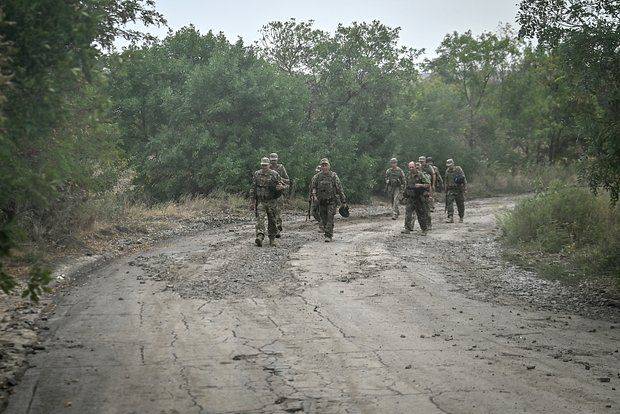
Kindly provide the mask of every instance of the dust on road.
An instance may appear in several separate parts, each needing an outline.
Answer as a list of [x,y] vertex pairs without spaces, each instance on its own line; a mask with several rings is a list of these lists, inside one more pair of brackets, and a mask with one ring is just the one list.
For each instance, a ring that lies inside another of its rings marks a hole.
[[429,237],[399,234],[402,224],[385,217],[363,218],[337,222],[334,244],[324,244],[315,227],[302,223],[292,223],[278,248],[254,248],[251,226],[233,227],[178,239],[148,252],[118,260],[82,278],[77,285],[58,298],[56,310],[48,319],[49,335],[8,405],[8,413],[217,413],[233,412],[384,413],[559,412],[563,413],[616,412],[620,405],[617,387],[620,380],[618,312],[614,307],[599,312],[596,301],[586,302],[584,315],[602,315],[600,319],[587,319],[566,311],[562,288],[548,287],[533,276],[501,262],[496,244],[495,214],[512,200],[499,198],[471,202],[466,224],[441,224],[438,211]]

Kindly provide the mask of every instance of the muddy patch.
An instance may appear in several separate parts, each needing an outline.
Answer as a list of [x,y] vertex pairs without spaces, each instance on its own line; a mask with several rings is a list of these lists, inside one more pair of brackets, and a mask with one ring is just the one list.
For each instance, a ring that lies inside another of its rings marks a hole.
[[141,269],[138,279],[149,279],[166,283],[163,289],[175,291],[184,298],[215,300],[233,297],[237,298],[291,295],[298,291],[299,282],[287,266],[290,256],[311,240],[313,235],[297,231],[284,234],[277,247],[265,246],[261,248],[255,246],[251,237],[236,238],[222,243],[213,243],[206,248],[197,246],[197,250],[181,253],[163,253],[152,256],[139,256],[130,263]]
[[610,293],[593,288],[586,283],[570,285],[562,282],[543,279],[535,272],[516,266],[504,259],[500,238],[500,230],[495,226],[488,223],[504,206],[500,204],[493,206],[486,200],[472,202],[467,211],[466,222],[462,224],[448,224],[442,222],[442,215],[435,213],[433,218],[434,228],[427,237],[418,237],[415,233],[408,237],[395,237],[386,243],[388,250],[405,261],[418,261],[422,258],[437,264],[445,270],[444,275],[449,283],[469,298],[506,305],[529,306],[539,310],[545,310],[557,313],[571,313],[590,318],[618,321],[620,314],[620,310],[617,306],[620,301]]

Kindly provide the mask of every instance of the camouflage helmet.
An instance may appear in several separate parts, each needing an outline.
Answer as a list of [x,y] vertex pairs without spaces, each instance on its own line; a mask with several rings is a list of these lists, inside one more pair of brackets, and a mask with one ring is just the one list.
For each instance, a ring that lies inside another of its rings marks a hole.
[[426,158],[426,162],[429,163],[433,162],[433,158],[431,156],[427,156]]
[[322,165],[325,164],[330,165],[330,163],[328,159],[327,158],[323,158],[320,160],[320,164]]
[[270,162],[269,158],[265,157],[264,157],[262,158],[261,159],[261,166],[264,165],[269,165],[270,163]]
[[418,162],[426,162],[427,160],[425,156],[421,156],[418,158]]
[[454,163],[453,159],[447,159],[446,164],[448,166],[453,166],[454,164]]
[[398,162],[397,158],[391,158],[390,161],[390,163],[398,163]]
[[271,153],[269,156],[269,160],[272,161],[278,161],[279,158],[277,153]]

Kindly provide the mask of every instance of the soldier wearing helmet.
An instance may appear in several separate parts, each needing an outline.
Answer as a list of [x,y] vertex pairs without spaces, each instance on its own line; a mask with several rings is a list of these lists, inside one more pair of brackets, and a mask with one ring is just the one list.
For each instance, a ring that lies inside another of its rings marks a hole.
[[256,220],[255,233],[255,243],[258,247],[262,246],[265,235],[265,220],[267,220],[267,232],[270,246],[276,246],[276,238],[278,231],[276,221],[276,203],[282,192],[288,187],[277,172],[270,169],[270,159],[265,157],[261,159],[261,169],[255,172],[252,179],[251,196],[253,200],[251,208],[255,211]]
[[[320,231],[322,233],[324,233],[319,213],[319,204],[317,200],[313,201],[312,196],[312,187],[310,183],[308,197],[310,205],[310,212],[313,218],[319,223]],[[321,166],[317,165],[314,171],[314,174],[317,174],[321,172]],[[308,219],[310,215],[309,213]]]
[[427,162],[427,158],[424,156],[420,156],[418,162],[419,160],[420,165],[419,169],[423,172],[429,175],[431,179],[431,185],[427,193],[425,199],[429,207],[426,209],[427,215],[427,228],[430,230],[432,227],[431,213],[434,209],[433,202],[433,189],[435,188],[436,178],[435,172],[433,168]]
[[447,169],[445,175],[446,201],[447,223],[454,223],[454,203],[456,202],[460,221],[462,224],[465,211],[464,198],[467,191],[467,181],[463,169],[459,166],[455,165],[453,159],[448,159],[446,162]]
[[322,228],[324,232],[325,242],[331,242],[333,237],[334,217],[338,208],[338,203],[346,207],[347,201],[340,180],[335,172],[331,171],[330,161],[326,158],[320,160],[321,171],[314,176],[311,183],[311,193],[312,201],[318,203],[319,214]]
[[[284,184],[290,187],[290,180],[286,170],[283,164],[279,163],[279,158],[277,153],[271,153],[269,156],[270,165],[270,169],[277,172],[280,176]],[[282,229],[283,229],[282,224],[283,224],[281,215],[283,207],[283,197],[280,197],[276,202],[276,219],[278,232],[276,236],[278,238],[280,238]]]
[[385,181],[387,190],[388,198],[392,208],[392,219],[396,221],[400,213],[399,204],[405,182],[405,175],[402,169],[398,165],[398,161],[395,157],[390,160],[390,168],[387,169],[385,173]]
[[413,229],[416,214],[422,231],[422,235],[426,235],[428,227],[427,219],[428,215],[427,211],[428,205],[426,198],[426,193],[430,190],[431,182],[430,176],[417,168],[416,163],[412,161],[408,165],[409,172],[406,176],[406,184],[404,190],[404,197],[406,201],[405,220],[403,234],[409,234]]

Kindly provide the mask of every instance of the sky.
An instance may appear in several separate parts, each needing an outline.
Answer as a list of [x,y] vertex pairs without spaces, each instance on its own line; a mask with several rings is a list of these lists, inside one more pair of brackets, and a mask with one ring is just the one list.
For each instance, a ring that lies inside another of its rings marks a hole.
[[[236,41],[237,37],[242,37],[246,44],[258,40],[260,27],[271,21],[293,18],[300,20],[314,20],[317,28],[329,31],[333,31],[339,23],[348,24],[354,21],[366,21],[379,20],[390,27],[401,27],[401,44],[411,47],[426,49],[431,56],[445,35],[454,31],[464,32],[471,29],[474,34],[497,29],[501,23],[509,23],[514,26],[518,0],[307,0],[303,1],[283,0],[156,0],[156,7],[166,18],[170,27],[174,30],[192,24],[205,33],[209,30],[216,32],[223,31],[230,41]],[[146,31],[164,38],[167,28],[155,29],[151,28]]]

